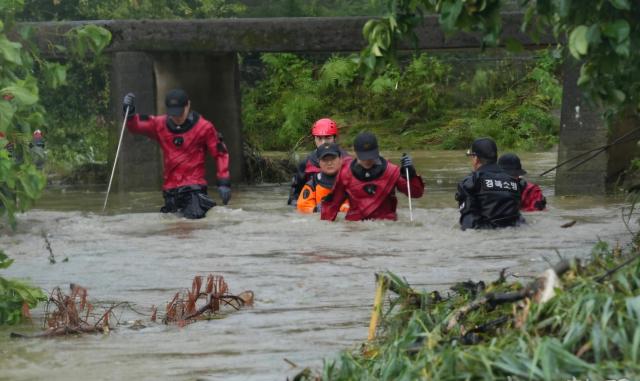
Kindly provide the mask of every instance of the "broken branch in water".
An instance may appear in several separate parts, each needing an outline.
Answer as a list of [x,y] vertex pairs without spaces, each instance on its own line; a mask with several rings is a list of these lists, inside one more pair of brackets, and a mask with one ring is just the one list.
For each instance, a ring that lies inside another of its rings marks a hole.
[[453,313],[446,326],[445,331],[449,331],[455,327],[467,314],[485,305],[489,305],[493,307],[500,304],[514,302],[528,298],[534,297],[543,302],[553,296],[553,288],[558,282],[557,278],[561,276],[571,268],[571,262],[567,260],[562,260],[551,269],[546,270],[542,275],[519,291],[504,293],[488,293],[461,307]]

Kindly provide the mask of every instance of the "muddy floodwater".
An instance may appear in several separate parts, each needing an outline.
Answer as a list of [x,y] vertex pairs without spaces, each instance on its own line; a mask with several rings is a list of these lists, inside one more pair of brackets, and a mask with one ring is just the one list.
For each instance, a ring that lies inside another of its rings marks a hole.
[[[0,230],[0,245],[16,262],[1,275],[26,279],[47,290],[73,282],[88,288],[91,300],[97,305],[127,301],[140,313],[124,310],[121,322],[141,319],[145,327],[136,330],[124,325],[105,335],[29,340],[9,340],[9,331],[32,332],[36,329],[28,325],[0,329],[0,379],[21,380],[131,379],[144,380],[170,379],[183,380],[284,380],[306,367],[321,368],[323,358],[330,358],[341,350],[356,348],[366,337],[374,291],[374,272],[390,269],[419,288],[445,290],[453,282],[470,279],[494,280],[502,267],[521,276],[532,275],[546,266],[545,258],[555,262],[558,252],[563,256],[588,256],[592,247],[599,239],[624,245],[631,239],[621,219],[622,197],[554,197],[553,176],[539,178],[534,175],[556,164],[556,152],[535,153],[521,155],[532,180],[540,184],[550,203],[548,212],[528,214],[526,227],[496,231],[460,231],[457,226],[458,212],[453,197],[457,181],[469,171],[469,160],[459,151],[413,153],[417,169],[427,182],[426,197],[413,201],[414,222],[410,222],[406,197],[400,195],[399,222],[330,223],[321,221],[317,215],[299,215],[285,205],[289,185],[236,186],[230,206],[213,208],[204,220],[190,221],[157,213],[162,201],[160,191],[115,195],[108,215],[101,214],[104,190],[50,189],[34,210],[20,216],[17,231]],[[233,294],[252,289],[255,293],[255,306],[216,320],[199,322],[182,328],[148,322],[152,305],[160,306],[160,313],[176,291],[189,287],[194,274],[223,274]],[[57,262],[50,265],[43,235],[48,237]],[[41,307],[34,311],[36,326],[43,313]],[[575,219],[575,226],[565,229],[560,226]],[[397,162],[400,153],[386,155]]]

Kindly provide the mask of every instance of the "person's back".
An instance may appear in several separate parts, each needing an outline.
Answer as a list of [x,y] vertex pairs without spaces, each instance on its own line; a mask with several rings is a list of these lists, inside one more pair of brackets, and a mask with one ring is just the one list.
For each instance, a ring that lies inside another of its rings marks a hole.
[[475,140],[467,155],[471,158],[474,171],[459,183],[456,198],[459,204],[460,214],[460,224],[462,229],[487,229],[514,226],[521,222],[520,207],[521,187],[518,181],[514,179],[497,165],[497,149],[493,140],[484,138]]

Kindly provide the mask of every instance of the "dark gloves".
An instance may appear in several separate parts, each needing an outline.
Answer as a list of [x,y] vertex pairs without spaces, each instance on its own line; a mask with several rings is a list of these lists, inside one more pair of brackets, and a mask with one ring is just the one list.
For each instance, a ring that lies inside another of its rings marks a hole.
[[130,93],[126,94],[123,100],[123,116],[126,112],[129,107],[128,116],[132,116],[135,112],[135,96],[133,93]]
[[218,186],[218,191],[224,205],[227,205],[231,198],[231,188],[228,186],[220,185],[222,186]]
[[404,152],[400,160],[401,164],[401,176],[406,177],[407,173],[407,169],[409,173],[409,178],[411,178],[417,176],[416,170],[415,169],[413,165],[413,162],[411,157],[405,153]]
[[218,191],[224,205],[227,205],[231,198],[231,187],[230,189],[231,184],[230,179],[218,179],[217,185],[218,187]]

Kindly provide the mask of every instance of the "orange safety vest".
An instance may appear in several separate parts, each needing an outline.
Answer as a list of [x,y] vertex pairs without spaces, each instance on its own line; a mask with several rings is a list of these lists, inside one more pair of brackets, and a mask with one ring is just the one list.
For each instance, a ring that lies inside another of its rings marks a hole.
[[[321,173],[316,173],[303,187],[298,199],[297,206],[298,211],[302,213],[313,213],[318,211],[318,207],[327,195],[328,196],[331,192],[335,176],[329,177]],[[340,209],[341,212],[347,212],[349,209],[349,204],[348,199],[341,204]]]

